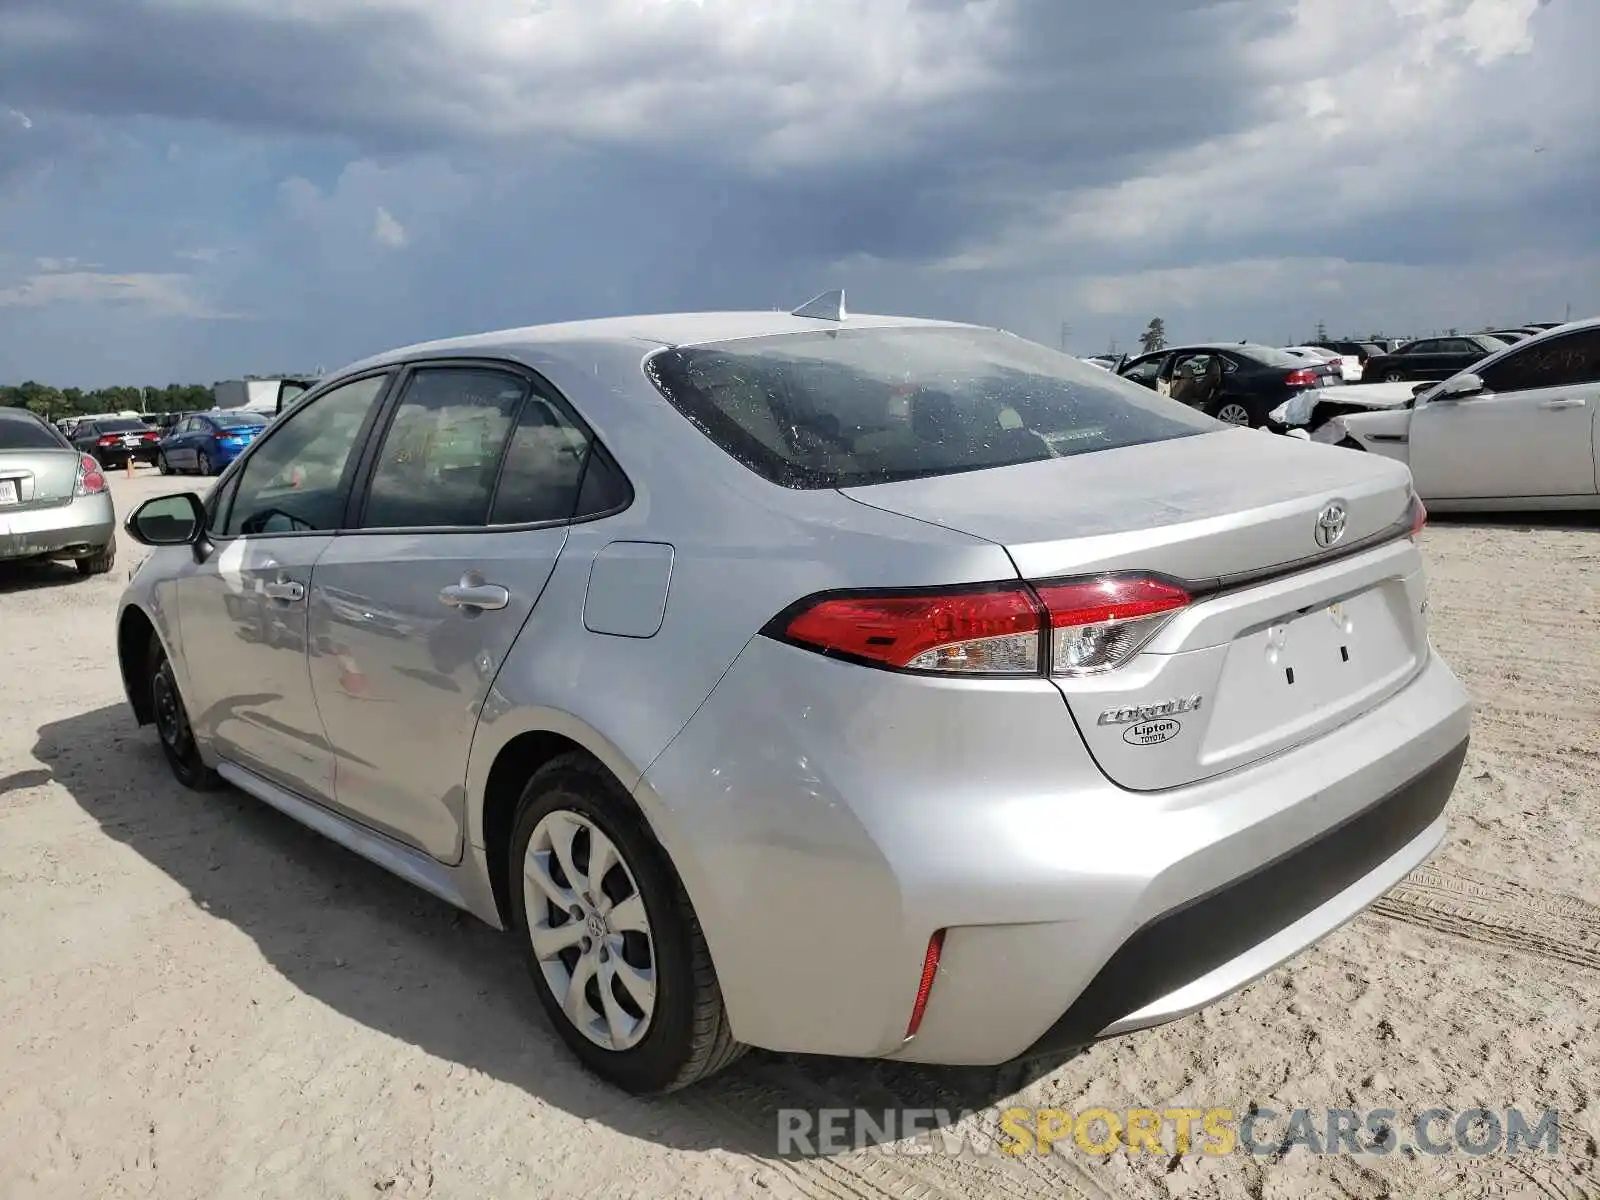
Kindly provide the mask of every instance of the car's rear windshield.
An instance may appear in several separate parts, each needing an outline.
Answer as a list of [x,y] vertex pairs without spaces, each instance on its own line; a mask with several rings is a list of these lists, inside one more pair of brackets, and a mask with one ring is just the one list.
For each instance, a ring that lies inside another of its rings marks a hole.
[[1300,367],[1304,360],[1286,350],[1263,346],[1249,346],[1240,348],[1240,353],[1254,362],[1267,367],[1294,369]]
[[148,427],[140,420],[124,418],[125,419],[106,419],[95,422],[96,428],[102,432],[118,432],[142,430]]
[[0,414],[0,451],[11,450],[59,449],[69,446],[64,438],[54,429],[35,419]]
[[966,327],[923,326],[842,330],[763,337],[661,350],[646,360],[646,372],[667,400],[723,450],[774,483],[793,488],[849,487],[976,470],[1154,442],[1220,430],[1219,422],[1082,361],[1001,331]]
[[231,428],[264,426],[267,422],[265,418],[257,413],[245,411],[234,412],[215,415],[210,418],[220,427]]

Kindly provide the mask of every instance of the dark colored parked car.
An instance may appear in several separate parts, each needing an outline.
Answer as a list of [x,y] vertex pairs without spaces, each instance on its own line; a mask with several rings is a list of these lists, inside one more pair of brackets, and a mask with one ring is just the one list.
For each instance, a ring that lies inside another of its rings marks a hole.
[[125,467],[129,460],[151,464],[157,460],[159,432],[140,420],[133,418],[102,418],[81,422],[73,428],[70,440],[76,449],[95,458],[104,469]]
[[1369,359],[1364,369],[1363,382],[1390,382],[1442,380],[1467,369],[1486,356],[1505,348],[1509,343],[1489,334],[1472,334],[1420,339],[1405,344],[1389,354]]
[[1306,389],[1343,385],[1339,362],[1315,363],[1269,346],[1244,343],[1186,346],[1145,354],[1124,364],[1118,374],[1228,423],[1256,427],[1268,425],[1267,414],[1293,396]]
[[1364,368],[1370,357],[1384,354],[1384,348],[1372,342],[1342,341],[1330,341],[1311,341],[1304,345],[1325,349],[1343,355],[1356,356]]
[[266,416],[245,410],[225,410],[185,415],[160,441],[158,464],[163,474],[193,472],[207,476],[216,474],[246,448],[268,422]]

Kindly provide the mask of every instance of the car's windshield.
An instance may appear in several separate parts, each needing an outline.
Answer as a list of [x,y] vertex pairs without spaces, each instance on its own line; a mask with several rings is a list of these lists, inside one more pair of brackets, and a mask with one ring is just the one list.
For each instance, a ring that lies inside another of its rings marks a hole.
[[662,350],[647,360],[646,371],[665,397],[721,448],[773,482],[796,488],[847,487],[974,470],[1140,444],[1219,430],[1220,423],[1062,353],[999,331],[961,327],[900,327],[784,335]]
[[0,451],[10,450],[61,449],[67,445],[57,431],[37,420],[26,417],[0,415]]
[[1512,343],[1507,340],[1491,335],[1483,334],[1478,336],[1478,341],[1487,347],[1490,352],[1505,348]]

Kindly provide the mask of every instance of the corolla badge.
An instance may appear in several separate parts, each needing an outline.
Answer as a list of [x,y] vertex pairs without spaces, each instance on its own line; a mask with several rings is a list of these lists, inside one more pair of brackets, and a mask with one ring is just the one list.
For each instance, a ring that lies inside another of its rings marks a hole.
[[1333,546],[1343,537],[1347,522],[1347,513],[1343,502],[1335,501],[1325,506],[1318,515],[1314,530],[1315,540],[1320,547],[1327,548]]
[[1104,710],[1099,715],[1097,723],[1102,726],[1113,725],[1127,725],[1153,721],[1195,711],[1201,707],[1203,695],[1196,694],[1186,697],[1176,697],[1155,703],[1123,707]]

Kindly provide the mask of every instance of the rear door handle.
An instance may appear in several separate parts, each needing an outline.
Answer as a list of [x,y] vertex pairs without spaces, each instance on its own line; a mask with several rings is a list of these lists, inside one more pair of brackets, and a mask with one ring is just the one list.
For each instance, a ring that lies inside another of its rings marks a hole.
[[510,600],[509,590],[502,586],[484,582],[475,572],[469,572],[462,577],[460,583],[443,588],[439,594],[440,601],[448,607],[467,610],[497,610],[506,608]]
[[1582,398],[1559,398],[1544,401],[1541,406],[1546,409],[1563,409],[1586,406],[1586,400]]
[[296,581],[289,581],[281,580],[264,583],[262,589],[264,594],[271,599],[289,602],[301,602],[305,596],[305,590],[304,585]]

